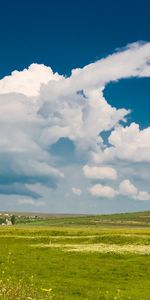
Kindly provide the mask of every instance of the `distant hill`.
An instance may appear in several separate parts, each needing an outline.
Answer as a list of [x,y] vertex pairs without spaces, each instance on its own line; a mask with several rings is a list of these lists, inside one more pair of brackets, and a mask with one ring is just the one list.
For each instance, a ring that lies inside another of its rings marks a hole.
[[16,217],[16,224],[31,224],[36,225],[63,226],[82,226],[80,225],[87,226],[119,226],[142,227],[150,227],[150,211],[146,211],[142,212],[122,213],[117,214],[97,215],[88,215],[66,214],[46,214],[42,213],[20,212],[1,212],[0,215],[1,218],[5,218],[5,216],[8,220],[13,215],[17,216]]

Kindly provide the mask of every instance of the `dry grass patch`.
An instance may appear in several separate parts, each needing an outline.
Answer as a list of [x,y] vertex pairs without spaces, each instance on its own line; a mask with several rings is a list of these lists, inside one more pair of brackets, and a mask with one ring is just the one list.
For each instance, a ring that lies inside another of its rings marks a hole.
[[41,244],[31,245],[32,247],[43,248],[57,248],[62,250],[66,252],[94,252],[107,253],[126,254],[131,253],[136,254],[149,255],[150,253],[150,245],[136,245],[130,244],[126,245],[108,244],[101,243],[91,244],[57,244],[53,243],[45,244],[39,243]]

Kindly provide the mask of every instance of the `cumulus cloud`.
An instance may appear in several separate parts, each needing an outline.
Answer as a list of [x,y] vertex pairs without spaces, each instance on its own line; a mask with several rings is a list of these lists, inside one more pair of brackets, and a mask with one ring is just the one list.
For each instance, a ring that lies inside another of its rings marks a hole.
[[125,180],[124,180],[120,183],[119,188],[119,193],[123,195],[130,196],[136,195],[138,193],[138,189],[127,179]]
[[[19,193],[31,197],[30,185],[37,183],[53,188],[57,188],[59,180],[65,180],[63,172],[63,167],[59,165],[59,162],[51,152],[51,147],[55,144],[62,138],[67,138],[74,144],[76,153],[81,154],[85,161],[84,173],[86,177],[98,179],[117,179],[117,173],[114,168],[107,166],[93,166],[89,167],[89,160],[92,153],[106,160],[117,158],[136,160],[150,160],[149,155],[149,145],[148,138],[150,134],[149,128],[141,131],[136,123],[128,127],[119,126],[120,122],[125,122],[130,111],[123,108],[117,109],[109,104],[104,97],[103,92],[105,86],[108,82],[130,77],[145,77],[150,76],[150,43],[134,43],[121,50],[109,56],[94,63],[88,65],[81,69],[73,69],[70,77],[65,77],[53,72],[50,68],[43,65],[33,64],[23,71],[16,71],[0,80],[0,186],[1,184],[0,193],[8,194],[7,187],[11,194]],[[101,133],[109,130],[113,130],[110,136],[109,140],[111,147],[105,149]],[[110,194],[117,193],[112,188],[99,186],[99,193]],[[39,195],[33,195],[36,199]]]
[[134,199],[138,200],[149,201],[150,201],[150,193],[149,193],[145,191],[139,191],[139,193],[138,194],[134,196]]
[[150,200],[150,193],[149,193],[146,191],[141,191],[134,185],[130,182],[131,181],[127,179],[125,180],[124,180],[120,183],[119,188],[119,194],[122,195],[127,196],[136,200],[141,200],[146,201]]
[[0,82],[0,94],[16,93],[18,94],[19,93],[23,94],[27,96],[38,96],[40,91],[40,88],[42,84],[46,84],[50,81],[57,81],[62,77],[56,73],[54,74],[51,68],[41,64],[41,65],[34,63],[30,65],[28,69],[24,69],[23,71],[13,71],[11,75],[9,76],[4,77]]
[[112,187],[100,184],[93,185],[90,189],[89,192],[90,190],[91,195],[102,198],[113,198],[116,196],[122,196],[130,198],[130,199],[147,201],[150,200],[150,193],[149,193],[145,191],[140,191],[130,180],[126,179],[119,184],[119,185],[118,189],[115,189]]
[[80,188],[72,187],[72,190],[73,194],[80,196],[82,192],[82,190]]
[[109,186],[107,186],[100,184],[95,184],[97,185],[93,185],[90,189],[90,191],[91,195],[104,198],[112,198],[118,194],[118,192],[116,190]]
[[109,179],[116,180],[117,178],[117,171],[113,168],[109,166],[91,166],[85,165],[83,168],[84,175],[88,178],[95,179]]
[[107,159],[113,159],[116,157],[120,159],[127,160],[135,162],[142,162],[146,161],[150,162],[150,127],[140,130],[139,125],[135,123],[131,123],[130,125],[125,127],[119,126],[114,129],[109,137],[109,143],[113,146],[108,148],[104,151],[104,158]]

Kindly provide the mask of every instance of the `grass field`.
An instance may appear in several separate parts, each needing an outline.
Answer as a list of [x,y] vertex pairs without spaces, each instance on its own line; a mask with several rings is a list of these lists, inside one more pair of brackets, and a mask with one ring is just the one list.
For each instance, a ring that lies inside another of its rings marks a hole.
[[[4,226],[0,226],[0,266],[1,270],[0,287],[0,299],[14,300],[19,299],[79,300],[102,300],[117,299],[150,300],[150,240],[149,217],[142,214],[132,217],[127,214],[122,217],[122,227],[121,224],[121,214],[120,218],[116,215],[102,218],[106,220],[108,225],[104,227],[104,222],[95,222],[95,217],[62,217],[43,219],[35,222],[35,225],[27,224],[17,225],[8,227]],[[144,224],[140,225],[141,220],[144,220]],[[128,221],[125,225],[124,218]],[[130,218],[130,226],[127,226]],[[114,223],[112,227],[112,219]]]

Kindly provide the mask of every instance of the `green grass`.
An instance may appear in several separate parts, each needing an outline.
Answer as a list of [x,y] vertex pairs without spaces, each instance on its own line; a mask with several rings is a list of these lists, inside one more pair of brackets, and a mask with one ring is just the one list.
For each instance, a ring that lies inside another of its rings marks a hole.
[[[73,215],[60,215],[38,214],[31,214],[22,215],[24,214],[14,213],[16,214],[16,218],[15,219],[17,224],[23,225],[25,224],[31,226],[29,225],[40,226],[52,226],[71,227],[78,226],[83,227],[87,226],[94,227],[101,227],[112,226],[116,227],[120,226],[141,227],[150,227],[150,211],[145,211],[147,212],[139,212],[127,213],[107,215],[98,215],[92,216],[86,215],[82,216],[78,215],[71,216]],[[3,220],[5,216],[2,212],[1,215],[1,220]]]
[[79,226],[60,227],[55,226],[22,226],[18,225],[10,227],[0,227],[0,262],[1,276],[0,299],[11,300],[24,299],[75,300],[125,299],[142,300],[150,300],[150,288],[149,284],[150,272],[150,255],[146,254],[140,255],[133,252],[129,253],[124,252],[120,253],[116,251],[108,253],[96,251],[66,251],[65,247],[92,247],[100,244],[111,247],[111,245],[128,246],[134,245],[136,249],[146,245],[150,246],[150,229],[138,228],[117,227],[113,228],[109,227],[108,228],[93,226]]

